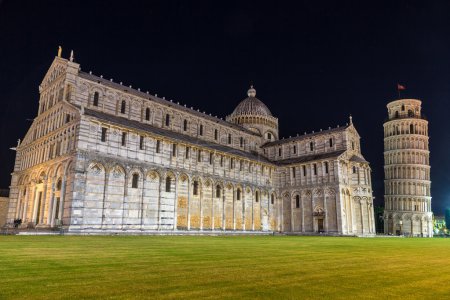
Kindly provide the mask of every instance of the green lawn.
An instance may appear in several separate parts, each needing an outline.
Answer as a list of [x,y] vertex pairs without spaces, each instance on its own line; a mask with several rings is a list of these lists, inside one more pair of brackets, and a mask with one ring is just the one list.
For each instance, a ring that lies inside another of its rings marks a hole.
[[93,237],[73,236],[0,236],[0,299],[116,299],[145,298],[168,299],[193,298],[228,299],[256,298],[265,299],[384,299],[388,298],[417,299],[450,299],[450,239],[358,238],[255,236],[235,237],[98,236]]

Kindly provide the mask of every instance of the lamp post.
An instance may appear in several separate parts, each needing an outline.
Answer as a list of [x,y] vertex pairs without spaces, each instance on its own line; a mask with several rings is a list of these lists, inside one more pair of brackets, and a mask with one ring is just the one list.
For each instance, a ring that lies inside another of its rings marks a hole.
[[402,235],[402,229],[403,221],[401,220],[399,221],[400,229],[400,235]]

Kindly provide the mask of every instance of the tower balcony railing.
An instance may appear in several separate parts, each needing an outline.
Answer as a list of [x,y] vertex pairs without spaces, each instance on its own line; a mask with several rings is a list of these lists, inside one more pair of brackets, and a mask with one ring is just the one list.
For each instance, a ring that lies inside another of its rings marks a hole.
[[414,115],[401,115],[389,117],[384,120],[384,122],[387,122],[392,120],[409,119],[417,119],[428,120],[426,116],[424,115],[418,115],[412,114]]

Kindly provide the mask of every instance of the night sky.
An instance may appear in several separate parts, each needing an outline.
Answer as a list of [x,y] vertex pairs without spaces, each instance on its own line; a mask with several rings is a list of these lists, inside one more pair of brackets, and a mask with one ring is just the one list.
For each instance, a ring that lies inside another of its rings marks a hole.
[[258,96],[279,119],[280,135],[286,137],[345,124],[350,113],[361,138],[363,156],[371,163],[375,203],[383,204],[383,122],[387,115],[386,104],[397,98],[397,81],[408,88],[401,96],[421,99],[424,113],[430,121],[431,173],[434,214],[443,214],[443,208],[450,205],[450,104],[450,2],[430,1],[295,1],[290,2],[274,1],[84,1],[0,1],[0,133],[2,140],[0,151],[0,188],[8,188],[15,155],[9,148],[15,146],[18,138],[23,138],[37,112],[39,98],[38,87],[57,52],[58,45],[63,46],[63,57],[68,57],[72,48],[82,69],[146,91],[225,118],[245,96],[250,84],[254,84]]

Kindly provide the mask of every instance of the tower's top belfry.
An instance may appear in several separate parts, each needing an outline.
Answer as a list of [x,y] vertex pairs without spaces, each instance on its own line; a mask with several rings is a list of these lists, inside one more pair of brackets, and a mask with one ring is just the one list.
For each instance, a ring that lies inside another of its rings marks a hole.
[[414,118],[421,118],[421,101],[417,99],[400,99],[391,102],[387,104],[388,113],[389,117],[389,120],[397,119]]

